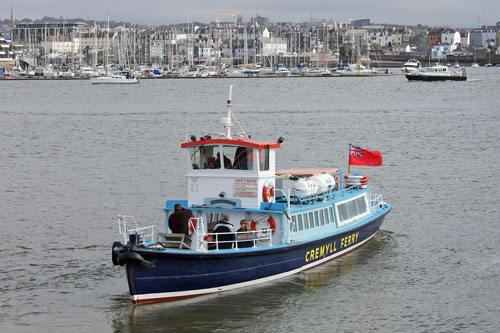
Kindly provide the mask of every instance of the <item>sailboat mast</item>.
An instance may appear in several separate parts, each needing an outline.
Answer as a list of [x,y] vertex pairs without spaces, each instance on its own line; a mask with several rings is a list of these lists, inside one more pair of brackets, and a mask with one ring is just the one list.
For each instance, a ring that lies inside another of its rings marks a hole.
[[106,43],[105,58],[105,62],[104,60],[105,66],[105,70],[107,76],[108,74],[108,66],[109,48],[109,28],[110,30],[109,23],[109,13],[107,13],[107,20],[106,39]]

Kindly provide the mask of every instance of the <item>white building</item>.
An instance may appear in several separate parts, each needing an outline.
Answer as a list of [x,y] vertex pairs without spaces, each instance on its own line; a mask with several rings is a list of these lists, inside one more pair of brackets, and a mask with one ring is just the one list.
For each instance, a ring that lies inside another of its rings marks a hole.
[[441,43],[444,44],[446,43],[452,45],[457,45],[461,43],[460,31],[457,31],[449,29],[444,31],[441,36]]
[[384,32],[381,32],[378,38],[379,42],[379,45],[383,47],[387,46],[390,44],[392,45],[393,43],[392,34],[387,31],[382,31]]
[[72,54],[70,53],[76,54],[79,52],[80,48],[80,39],[78,38],[74,38],[71,40],[63,41],[59,41],[55,40],[51,41],[49,48],[51,53],[68,54]]
[[277,55],[287,53],[287,42],[285,38],[273,37],[266,28],[263,32],[261,42],[262,40],[262,55],[265,56]]

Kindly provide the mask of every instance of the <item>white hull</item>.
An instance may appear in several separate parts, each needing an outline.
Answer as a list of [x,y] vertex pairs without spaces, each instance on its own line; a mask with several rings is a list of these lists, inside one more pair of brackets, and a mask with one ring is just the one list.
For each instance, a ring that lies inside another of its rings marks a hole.
[[134,84],[139,83],[138,79],[136,78],[127,78],[124,76],[113,76],[107,77],[109,76],[102,76],[104,77],[99,77],[91,78],[90,80],[92,84]]

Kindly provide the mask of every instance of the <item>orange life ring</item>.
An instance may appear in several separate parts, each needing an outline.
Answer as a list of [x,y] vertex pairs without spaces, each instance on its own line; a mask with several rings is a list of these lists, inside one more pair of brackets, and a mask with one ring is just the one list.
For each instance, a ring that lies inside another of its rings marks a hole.
[[264,202],[270,202],[274,197],[275,192],[274,190],[274,186],[270,185],[271,186],[266,186],[266,184],[263,188],[263,198]]
[[[270,229],[272,230],[272,234],[274,234],[276,229],[276,225],[274,220],[270,215],[268,219],[267,220],[267,221],[269,224]],[[251,222],[251,230],[256,231],[257,231],[256,224],[257,224],[253,219]]]

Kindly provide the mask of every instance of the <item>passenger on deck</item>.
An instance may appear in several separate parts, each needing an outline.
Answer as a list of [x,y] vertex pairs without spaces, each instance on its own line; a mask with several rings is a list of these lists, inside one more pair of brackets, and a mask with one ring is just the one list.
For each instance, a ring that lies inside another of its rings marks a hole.
[[[241,227],[236,231],[238,232],[237,237],[242,238],[253,238],[254,235],[249,225],[249,224],[248,220],[244,219],[240,221],[240,225]],[[254,245],[254,241],[252,240],[250,241],[238,241],[238,245],[237,243],[238,248],[242,248],[253,247]]]
[[[233,246],[234,237],[233,228],[232,224],[229,221],[229,215],[225,214],[223,217],[223,219],[216,224],[213,231],[215,235],[215,239],[218,245],[218,249],[231,249]],[[224,233],[220,235],[217,233]]]
[[192,216],[192,211],[188,209],[184,209],[181,204],[177,203],[174,206],[174,212],[169,216],[168,223],[170,230],[174,233],[182,233],[188,236],[189,234],[189,221]]
[[[226,169],[230,169],[232,168],[232,164],[230,159],[223,154],[224,162],[224,168]],[[220,169],[221,167],[220,157],[220,153],[217,153],[217,158],[215,162],[215,167],[216,169]]]

